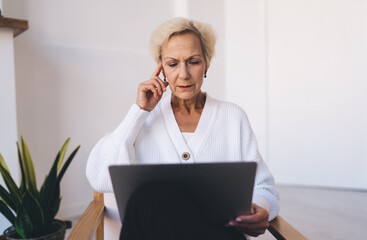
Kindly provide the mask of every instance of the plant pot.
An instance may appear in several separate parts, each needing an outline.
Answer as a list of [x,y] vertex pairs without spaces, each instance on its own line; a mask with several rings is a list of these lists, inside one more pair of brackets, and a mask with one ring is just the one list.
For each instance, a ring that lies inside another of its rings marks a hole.
[[[57,220],[55,219],[52,223],[52,228],[53,232],[45,236],[24,239],[27,240],[64,240],[65,238],[65,233],[66,229],[71,228],[71,222],[69,221],[63,221]],[[18,234],[16,231],[14,226],[11,226],[4,231],[4,239],[9,240],[17,240],[22,239]],[[1,240],[1,235],[0,238]]]

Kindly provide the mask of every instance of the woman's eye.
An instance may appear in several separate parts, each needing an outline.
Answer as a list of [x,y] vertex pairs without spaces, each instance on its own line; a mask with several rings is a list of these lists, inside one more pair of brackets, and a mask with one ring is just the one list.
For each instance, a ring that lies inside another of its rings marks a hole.
[[192,61],[188,63],[195,65],[196,65],[200,63],[197,61]]
[[177,63],[169,63],[168,65],[169,67],[173,67],[177,66]]

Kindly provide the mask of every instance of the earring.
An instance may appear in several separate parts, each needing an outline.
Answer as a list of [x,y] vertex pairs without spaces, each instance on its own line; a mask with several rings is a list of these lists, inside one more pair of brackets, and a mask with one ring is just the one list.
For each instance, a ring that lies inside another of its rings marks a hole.
[[164,80],[162,81],[167,82],[167,80],[165,76],[164,75]]
[[207,76],[207,71],[205,71],[204,76],[205,79]]

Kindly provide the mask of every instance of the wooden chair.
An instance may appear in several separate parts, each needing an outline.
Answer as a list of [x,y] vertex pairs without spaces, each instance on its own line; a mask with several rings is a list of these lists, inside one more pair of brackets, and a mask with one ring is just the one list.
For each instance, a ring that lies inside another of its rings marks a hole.
[[[103,194],[98,192],[94,191],[94,199],[89,205],[82,215],[80,219],[72,230],[71,234],[69,235],[68,240],[90,240],[94,235],[96,240],[103,240],[104,236],[104,220],[103,222],[104,214],[104,199]],[[275,219],[270,222],[269,232],[278,240],[304,240],[308,239],[299,232],[281,217],[277,216]]]

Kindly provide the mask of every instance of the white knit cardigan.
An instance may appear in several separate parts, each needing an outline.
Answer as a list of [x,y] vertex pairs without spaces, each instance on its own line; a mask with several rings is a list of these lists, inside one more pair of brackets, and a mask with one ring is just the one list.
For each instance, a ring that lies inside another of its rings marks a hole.
[[[144,111],[136,104],[132,105],[126,116],[119,126],[110,134],[102,138],[93,149],[89,157],[86,170],[87,178],[94,189],[101,192],[113,192],[108,166],[115,164],[132,164],[147,163],[151,164],[180,163],[184,164],[193,163],[222,162],[253,161],[258,163],[254,189],[253,202],[269,211],[269,220],[273,219],[278,213],[279,208],[278,201],[279,196],[274,186],[274,179],[258,151],[257,143],[246,114],[243,109],[234,104],[216,100],[208,96],[199,122],[193,137],[187,144],[178,126],[170,104],[171,96],[167,94],[151,112]],[[182,153],[189,153],[190,159],[183,160]]]

